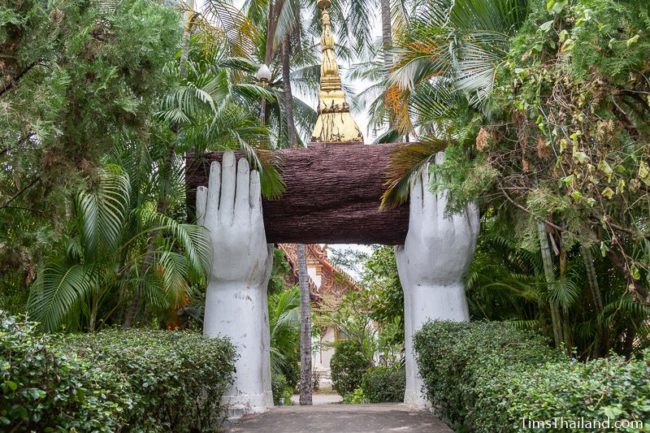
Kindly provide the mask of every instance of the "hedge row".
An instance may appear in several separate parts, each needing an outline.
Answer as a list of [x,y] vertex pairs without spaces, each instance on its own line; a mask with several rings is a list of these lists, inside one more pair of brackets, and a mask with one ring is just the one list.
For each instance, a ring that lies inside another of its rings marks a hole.
[[234,347],[227,340],[205,338],[197,334],[184,332],[133,330],[129,331],[112,330],[93,334],[57,337],[36,334],[34,324],[17,319],[0,311],[0,430],[16,432],[188,432],[210,432],[219,430],[224,413],[220,403],[223,394],[232,381],[235,355]]
[[404,368],[396,367],[376,367],[370,369],[363,375],[360,387],[361,387],[364,396],[369,403],[394,403],[403,402],[405,391],[405,381],[406,377]]
[[536,334],[519,330],[506,323],[460,323],[437,322],[427,324],[415,337],[415,346],[420,370],[428,396],[438,414],[458,432],[502,433],[519,432],[584,432],[591,431],[650,432],[650,352],[645,352],[645,359],[627,360],[614,356],[584,363],[569,358],[558,351],[550,349],[546,341]]

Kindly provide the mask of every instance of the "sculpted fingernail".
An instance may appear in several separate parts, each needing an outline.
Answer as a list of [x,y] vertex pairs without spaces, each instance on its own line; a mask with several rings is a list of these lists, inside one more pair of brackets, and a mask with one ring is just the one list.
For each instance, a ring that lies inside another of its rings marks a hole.
[[244,159],[241,159],[239,162],[238,167],[238,171],[242,173],[248,172],[249,168],[248,166],[248,162]]

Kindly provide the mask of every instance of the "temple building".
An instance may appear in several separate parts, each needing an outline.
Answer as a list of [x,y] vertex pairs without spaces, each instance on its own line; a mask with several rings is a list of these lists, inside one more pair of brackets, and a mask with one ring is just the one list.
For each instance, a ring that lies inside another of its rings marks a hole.
[[[311,301],[314,307],[313,311],[317,311],[319,306],[326,304],[330,308],[341,302],[349,291],[357,291],[361,289],[349,275],[332,264],[327,255],[327,245],[312,244],[306,246],[307,263]],[[331,386],[331,373],[330,362],[335,351],[334,344],[339,339],[339,330],[332,326],[327,326],[319,330],[319,336],[312,339],[312,366],[313,374],[318,377],[321,386]],[[291,274],[287,276],[286,281],[289,285],[298,285],[298,277],[299,269],[297,259],[296,248],[295,244],[279,244],[278,246],[283,252],[291,268]]]

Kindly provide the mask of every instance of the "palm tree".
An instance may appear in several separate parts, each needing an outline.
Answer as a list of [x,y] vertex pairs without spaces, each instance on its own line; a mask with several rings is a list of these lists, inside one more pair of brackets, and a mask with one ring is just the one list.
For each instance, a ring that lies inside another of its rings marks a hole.
[[269,297],[269,314],[271,357],[271,364],[273,373],[280,373],[286,376],[292,369],[292,364],[297,362],[299,356],[298,351],[300,335],[300,326],[301,322],[300,311],[300,290],[296,287],[279,291]]
[[[86,329],[93,332],[100,324],[115,322],[132,293],[137,293],[153,310],[166,311],[182,303],[192,285],[204,281],[209,264],[210,248],[207,236],[201,227],[179,223],[157,211],[151,201],[138,202],[139,191],[134,189],[134,180],[143,178],[141,173],[132,177],[116,164],[107,164],[95,181],[96,185],[92,189],[80,191],[76,198],[75,216],[63,258],[52,259],[43,266],[31,291],[29,301],[29,312],[47,331],[55,331],[64,325],[69,329]],[[150,242],[153,232],[161,235],[154,243]]]

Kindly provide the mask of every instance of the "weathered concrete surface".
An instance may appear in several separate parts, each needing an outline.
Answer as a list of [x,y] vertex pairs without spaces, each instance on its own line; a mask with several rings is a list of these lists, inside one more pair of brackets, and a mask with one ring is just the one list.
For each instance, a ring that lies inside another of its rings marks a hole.
[[271,385],[270,348],[267,289],[272,267],[272,246],[267,245],[262,214],[260,174],[251,168],[244,157],[237,162],[233,152],[225,152],[221,163],[213,162],[210,169],[208,188],[200,187],[197,191],[197,208],[198,222],[208,230],[212,247],[212,267],[205,298],[204,333],[207,337],[227,336],[237,349],[236,371],[234,383],[224,396],[224,402],[229,408],[228,416],[234,418],[249,413],[260,413],[273,405]]
[[[404,403],[424,408],[429,404],[421,391],[424,384],[419,373],[412,338],[428,320],[469,321],[469,312],[464,290],[463,277],[469,268],[474,253],[479,227],[479,209],[473,204],[468,205],[464,211],[450,215],[446,213],[447,203],[447,192],[433,193],[428,187],[432,180],[427,169],[411,185],[410,197],[409,226],[404,246],[396,246],[396,261],[401,284],[404,293],[405,348],[406,385]],[[436,163],[441,164],[444,159],[444,152],[436,155]]]
[[[330,404],[341,403],[343,399],[339,394],[333,393],[324,393],[320,392],[318,393],[314,393],[312,397],[312,404],[317,405]],[[294,395],[290,398],[295,405],[299,405],[299,395]]]
[[226,429],[226,433],[391,433],[395,432],[412,433],[454,433],[443,422],[433,416],[427,411],[418,410],[411,407],[399,404],[355,405],[342,405],[331,404],[316,406],[296,406],[276,408],[266,413],[242,418],[239,422]]

